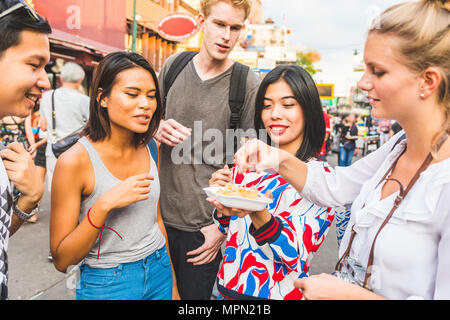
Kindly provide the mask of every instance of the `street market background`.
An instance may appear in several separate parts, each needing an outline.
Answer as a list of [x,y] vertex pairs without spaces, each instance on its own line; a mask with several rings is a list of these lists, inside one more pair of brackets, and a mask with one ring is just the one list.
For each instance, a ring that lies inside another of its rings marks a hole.
[[374,19],[388,7],[409,0],[318,0],[314,1],[304,0],[262,0],[264,20],[270,18],[280,25],[284,24],[292,30],[288,40],[289,44],[304,51],[313,50],[321,54],[321,61],[315,64],[316,69],[322,71],[315,73],[314,80],[319,83],[334,83],[336,96],[346,96],[363,74],[359,71],[354,71],[355,67],[361,66],[363,50],[368,28]]

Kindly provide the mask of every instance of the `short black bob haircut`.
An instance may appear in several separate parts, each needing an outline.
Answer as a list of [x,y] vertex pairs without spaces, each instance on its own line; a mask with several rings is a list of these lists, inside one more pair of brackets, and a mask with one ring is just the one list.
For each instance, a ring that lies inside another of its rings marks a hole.
[[[308,161],[317,156],[323,146],[325,135],[325,123],[322,106],[317,88],[312,78],[306,70],[296,65],[281,65],[270,71],[261,82],[256,98],[255,113],[255,129],[259,136],[260,130],[265,128],[261,118],[261,114],[265,104],[264,99],[268,86],[281,80],[286,82],[292,90],[295,98],[302,108],[304,120],[304,134],[302,143],[297,151],[295,156],[302,161]],[[270,136],[267,136],[267,144],[271,144]]]
[[[26,30],[46,34],[50,34],[52,30],[49,24],[46,20],[37,21],[33,20],[27,12],[25,8],[20,8],[0,18],[0,58],[8,48],[19,45],[21,40],[21,32]],[[12,7],[19,2],[16,0],[0,0],[0,13]]]
[[108,54],[102,60],[96,68],[91,88],[90,107],[90,115],[87,123],[81,134],[88,137],[93,141],[101,141],[111,135],[110,121],[107,109],[100,106],[100,101],[105,97],[110,96],[112,89],[116,82],[117,77],[120,72],[130,69],[137,68],[142,68],[148,71],[151,75],[155,84],[157,104],[157,107],[150,122],[148,130],[144,133],[134,133],[132,144],[136,147],[147,144],[155,134],[159,126],[162,116],[161,112],[162,108],[157,76],[154,70],[148,61],[139,54],[130,52],[121,51]]

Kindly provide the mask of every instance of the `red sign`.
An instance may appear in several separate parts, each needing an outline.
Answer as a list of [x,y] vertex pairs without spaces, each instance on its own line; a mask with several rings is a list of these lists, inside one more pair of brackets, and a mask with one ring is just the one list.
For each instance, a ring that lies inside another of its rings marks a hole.
[[194,16],[188,14],[182,13],[173,13],[162,19],[158,26],[158,31],[160,35],[164,38],[168,40],[175,41],[182,41],[187,39],[191,37],[198,31],[199,27],[198,23]]
[[126,1],[120,0],[57,0],[34,0],[33,3],[37,12],[48,20],[54,32],[49,37],[58,40],[68,41],[72,43],[94,49],[104,53],[108,53],[113,51],[124,50],[125,46],[126,20]]

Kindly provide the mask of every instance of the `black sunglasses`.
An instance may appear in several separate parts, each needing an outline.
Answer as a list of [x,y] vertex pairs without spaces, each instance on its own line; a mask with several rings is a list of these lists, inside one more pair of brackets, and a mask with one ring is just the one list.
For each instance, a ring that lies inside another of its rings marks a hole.
[[31,7],[23,0],[19,0],[19,2],[13,6],[0,13],[0,19],[17,10],[22,9],[26,10],[26,11],[30,17],[33,21],[38,22],[44,21],[44,19],[37,14],[35,10]]

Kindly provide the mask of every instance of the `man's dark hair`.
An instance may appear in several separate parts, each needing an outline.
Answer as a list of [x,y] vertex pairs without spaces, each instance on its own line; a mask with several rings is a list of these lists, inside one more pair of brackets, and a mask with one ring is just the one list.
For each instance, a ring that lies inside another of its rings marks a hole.
[[[312,78],[307,71],[296,65],[283,65],[277,67],[268,73],[262,81],[259,88],[256,98],[255,113],[255,128],[258,134],[260,129],[265,129],[261,116],[264,105],[264,99],[268,86],[280,80],[284,80],[290,87],[296,99],[303,111],[304,123],[304,134],[302,143],[297,151],[295,156],[302,161],[307,161],[315,157],[317,153],[321,150],[324,140],[326,127],[321,102],[317,88]],[[268,136],[268,144],[271,144],[271,140]]]
[[[36,21],[30,17],[25,8],[20,8],[0,18],[0,57],[8,48],[16,46],[20,44],[22,31],[27,30],[46,34],[50,34],[52,31],[50,25],[46,20]],[[17,4],[18,0],[0,0],[0,13]]]
[[90,113],[89,119],[81,134],[87,136],[94,141],[101,141],[110,136],[111,134],[110,119],[106,108],[101,107],[100,102],[104,97],[109,97],[115,84],[118,74],[126,70],[134,68],[142,68],[148,71],[152,76],[155,86],[156,92],[157,108],[153,115],[147,132],[143,133],[134,133],[132,144],[136,147],[147,144],[157,131],[162,115],[162,108],[161,99],[157,76],[154,70],[148,61],[143,57],[136,53],[122,51],[108,54],[99,64],[96,68],[91,86]]

